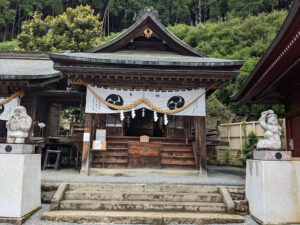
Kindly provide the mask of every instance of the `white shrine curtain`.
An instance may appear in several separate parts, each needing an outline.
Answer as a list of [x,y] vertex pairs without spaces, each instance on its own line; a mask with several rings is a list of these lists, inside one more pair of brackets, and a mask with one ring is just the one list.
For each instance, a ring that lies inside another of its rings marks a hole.
[[[189,107],[182,111],[173,115],[190,116],[206,116],[205,99],[205,89],[201,88],[195,90],[173,91],[132,90],[122,90],[94,87],[90,85],[88,86],[99,96],[110,103],[121,106],[130,104],[143,97],[149,100],[156,106],[162,109],[166,110],[170,110],[176,109],[188,104],[202,94],[204,94],[196,102]],[[85,113],[96,113],[105,114],[120,113],[120,110],[111,109],[99,100],[87,89],[86,102],[86,106]],[[143,108],[152,110],[149,106],[144,103],[142,103],[135,107],[135,110]],[[124,112],[130,111],[132,110],[124,110]]]

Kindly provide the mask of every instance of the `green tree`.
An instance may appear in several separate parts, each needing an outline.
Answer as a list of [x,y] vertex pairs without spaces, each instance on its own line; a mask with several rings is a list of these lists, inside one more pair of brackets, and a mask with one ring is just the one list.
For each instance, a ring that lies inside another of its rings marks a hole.
[[277,9],[289,9],[293,0],[100,0],[20,0],[0,0],[0,18],[9,15],[5,25],[0,25],[0,37],[4,36],[8,39],[13,39],[16,34],[19,34],[22,22],[30,18],[31,13],[37,11],[42,14],[44,18],[48,16],[58,16],[68,8],[74,8],[80,5],[90,5],[103,20],[104,16],[106,20],[105,26],[112,32],[118,32],[132,25],[136,16],[140,10],[149,5],[153,6],[159,12],[161,20],[164,25],[172,25],[182,23],[190,25],[196,25],[200,22],[223,20],[224,21],[238,17],[246,17],[258,14],[264,12],[270,12]]
[[239,153],[241,162],[245,167],[247,159],[253,159],[253,152],[256,148],[256,145],[258,141],[258,136],[254,133],[256,132],[251,131],[246,137],[246,138],[243,144],[240,152]]
[[21,33],[18,37],[19,44],[18,47],[23,50],[57,51],[62,51],[71,50],[79,52],[86,50],[99,45],[102,40],[102,22],[100,22],[99,14],[94,15],[94,11],[88,6],[77,6],[75,9],[69,8],[62,15],[55,17],[47,16],[43,21],[42,14],[36,12],[33,14],[33,18],[23,24]]
[[246,17],[252,15],[257,15],[262,12],[270,12],[274,9],[278,7],[278,0],[228,0],[228,6],[233,16],[239,16]]
[[15,10],[10,8],[10,2],[7,0],[0,0],[0,29],[3,30],[3,41],[6,41],[8,29],[9,29],[9,24],[13,21],[15,13]]

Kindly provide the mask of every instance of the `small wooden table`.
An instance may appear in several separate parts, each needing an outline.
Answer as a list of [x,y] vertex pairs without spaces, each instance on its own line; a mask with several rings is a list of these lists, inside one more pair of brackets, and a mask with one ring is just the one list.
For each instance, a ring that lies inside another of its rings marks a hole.
[[128,167],[131,168],[161,168],[161,153],[160,148],[161,150],[161,144],[159,143],[155,143],[135,142],[128,142],[128,148],[129,160]]

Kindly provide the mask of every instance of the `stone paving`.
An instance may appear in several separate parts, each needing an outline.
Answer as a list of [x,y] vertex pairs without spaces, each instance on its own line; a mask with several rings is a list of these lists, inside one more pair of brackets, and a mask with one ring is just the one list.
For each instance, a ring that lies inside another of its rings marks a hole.
[[[79,225],[81,224],[69,223],[62,223],[46,221],[41,221],[40,218],[41,214],[44,212],[49,210],[50,206],[51,205],[46,204],[42,204],[42,209],[40,210],[35,214],[27,221],[23,224],[26,225]],[[226,224],[229,225],[258,225],[257,223],[252,220],[250,216],[246,216],[245,219],[246,219],[245,223],[235,224]],[[0,224],[1,225],[9,225],[11,224],[1,223]],[[221,225],[219,224],[213,224],[216,225]]]
[[190,184],[213,185],[245,185],[245,173],[244,169],[232,168],[209,168],[207,176],[183,175],[176,175],[176,173],[171,174],[151,173],[121,174],[115,173],[115,175],[91,175],[89,176],[81,175],[76,171],[72,169],[52,170],[46,170],[42,171],[42,181],[59,182],[66,182],[103,183],[159,183],[182,184]]

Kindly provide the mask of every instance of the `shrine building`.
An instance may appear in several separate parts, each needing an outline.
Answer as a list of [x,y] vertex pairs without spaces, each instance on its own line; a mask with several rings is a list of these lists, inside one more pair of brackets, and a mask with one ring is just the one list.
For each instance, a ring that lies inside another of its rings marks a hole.
[[[71,142],[75,143],[82,153],[81,173],[85,173],[102,168],[131,168],[188,169],[206,171],[206,155],[208,146],[214,146],[222,144],[220,140],[208,138],[205,125],[206,108],[205,103],[205,96],[229,81],[239,73],[244,61],[211,58],[187,45],[173,34],[161,23],[157,13],[151,6],[142,11],[134,24],[124,32],[104,45],[79,53],[72,52],[58,53],[32,53],[28,52],[0,53],[0,65],[5,69],[0,71],[1,97],[6,98],[17,92],[22,97],[21,104],[25,106],[34,121],[46,123],[44,137],[58,137],[59,121],[60,110],[62,105],[68,105],[85,106],[85,123],[82,132],[73,133],[73,129],[66,138]],[[31,133],[29,141],[34,139],[38,132],[36,128]],[[5,123],[1,122],[0,134],[5,135]]]

